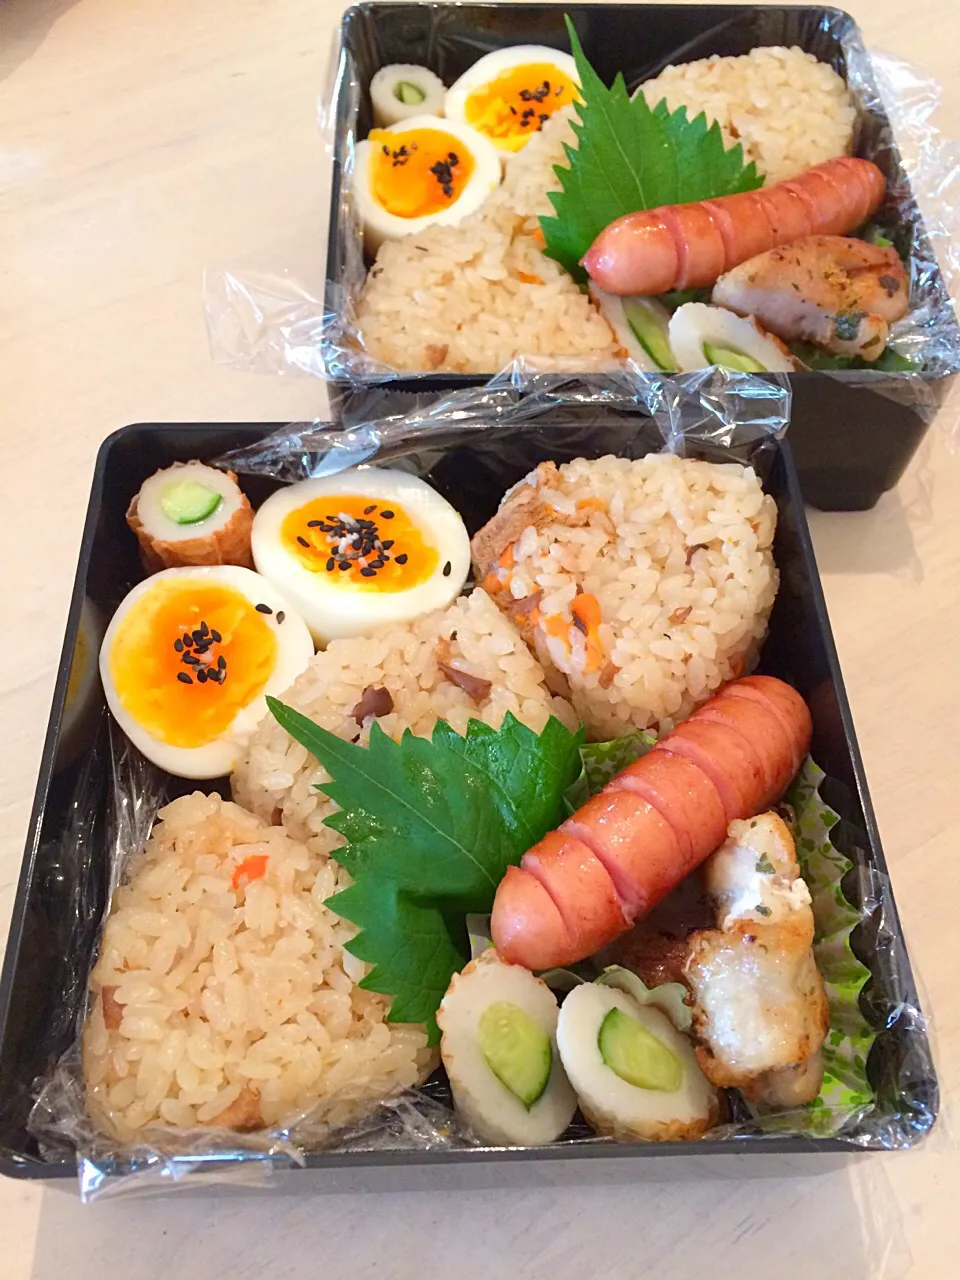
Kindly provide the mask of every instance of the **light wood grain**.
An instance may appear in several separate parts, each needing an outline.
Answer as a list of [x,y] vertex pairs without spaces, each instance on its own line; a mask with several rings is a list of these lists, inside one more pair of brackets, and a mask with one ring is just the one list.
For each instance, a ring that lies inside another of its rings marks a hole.
[[[315,125],[315,102],[341,5],[324,0],[6,0],[0,7],[0,436],[6,483],[2,512],[5,660],[0,679],[0,807],[0,932],[5,935],[37,768],[94,454],[107,432],[133,420],[285,420],[322,414],[326,398],[317,382],[228,373],[210,362],[199,297],[204,266],[285,267],[314,288],[322,275],[326,193],[325,159]],[[834,1163],[818,1176],[799,1158],[771,1179],[766,1164],[739,1159],[655,1173],[648,1162],[636,1184],[606,1186],[588,1172],[579,1187],[529,1189],[518,1171],[491,1170],[486,1191],[404,1191],[356,1198],[345,1192],[121,1202],[82,1209],[68,1193],[5,1181],[0,1186],[0,1275],[6,1280],[124,1276],[129,1280],[324,1276],[570,1277],[767,1277],[838,1280],[907,1275],[932,1280],[957,1274],[955,1224],[960,1168],[949,1122],[918,1152]],[[811,515],[829,606],[907,938],[935,1025],[948,1114],[957,1102],[960,1027],[954,894],[960,831],[956,758],[960,703],[957,636],[960,631],[960,465],[937,430],[898,490],[867,515]],[[953,0],[850,0],[869,41],[923,65],[945,85],[940,125],[960,137],[960,85],[955,78],[960,15]]]

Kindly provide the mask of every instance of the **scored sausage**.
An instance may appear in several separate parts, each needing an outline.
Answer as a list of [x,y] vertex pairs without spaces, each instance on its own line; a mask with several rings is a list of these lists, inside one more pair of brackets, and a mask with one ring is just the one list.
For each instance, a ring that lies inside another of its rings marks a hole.
[[794,179],[754,191],[688,204],[664,206],[623,216],[601,232],[582,260],[588,274],[603,291],[619,295],[651,295],[713,285],[719,276],[759,254],[812,235],[843,235],[861,225],[879,206],[885,190],[885,178],[873,162],[841,156],[806,171]]
[[809,749],[812,727],[808,708],[796,690],[772,677],[752,676],[730,683],[648,753],[622,771],[602,791],[524,855],[520,867],[509,867],[496,892],[491,924],[494,945],[503,959],[536,970],[566,965],[587,957],[626,931],[719,846],[731,821],[758,815],[783,793]]

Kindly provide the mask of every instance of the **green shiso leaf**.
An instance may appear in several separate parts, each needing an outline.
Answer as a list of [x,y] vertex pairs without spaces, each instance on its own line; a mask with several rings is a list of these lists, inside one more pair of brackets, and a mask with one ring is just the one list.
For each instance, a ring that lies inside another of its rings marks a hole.
[[704,113],[688,121],[685,107],[670,113],[664,101],[651,108],[642,94],[630,99],[621,73],[608,89],[587,60],[569,16],[565,18],[581,84],[573,127],[579,146],[565,148],[568,165],[554,167],[562,189],[549,195],[556,216],[541,216],[540,223],[545,240],[545,251],[578,280],[586,278],[579,262],[604,227],[625,214],[666,204],[686,203],[754,189],[763,184],[753,162],[744,165],[741,145],[726,150],[718,123],[708,127]]
[[517,864],[525,851],[565,817],[563,794],[579,773],[582,732],[572,733],[552,717],[539,736],[508,715],[499,731],[474,721],[463,738],[439,721],[430,740],[407,733],[396,743],[374,723],[367,748],[346,742],[272,697],[267,702],[278,722],[317,758],[331,778],[318,788],[339,806],[325,823],[349,842],[335,853],[355,882],[330,901],[331,907],[362,930],[347,946],[353,955],[375,966],[362,985],[393,997],[389,1020],[426,1022],[433,1043],[438,1035],[434,1015],[450,979],[470,957],[464,915],[490,912],[497,887],[508,865]]

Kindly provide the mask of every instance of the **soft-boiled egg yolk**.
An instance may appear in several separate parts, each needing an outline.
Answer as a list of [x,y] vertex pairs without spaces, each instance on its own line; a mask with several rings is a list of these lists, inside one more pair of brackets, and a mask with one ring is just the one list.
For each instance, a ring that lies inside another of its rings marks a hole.
[[437,549],[425,541],[422,532],[398,502],[377,503],[362,495],[333,495],[313,500],[290,512],[282,522],[280,534],[283,545],[306,569],[327,574],[334,586],[377,593],[406,591],[428,580],[436,570],[439,558]]
[[547,62],[509,67],[494,78],[469,92],[465,102],[465,118],[471,126],[490,137],[502,149],[514,151],[523,147],[531,134],[538,132],[554,112],[574,101],[579,87],[557,67]]
[[248,597],[231,587],[195,579],[158,579],[118,624],[109,652],[109,670],[122,708],[153,738],[171,746],[190,748],[203,746],[221,737],[244,707],[260,696],[277,662],[277,641],[270,626]]
[[304,619],[318,645],[371,634],[385,625],[408,622],[433,610],[446,608],[460,592],[470,570],[470,541],[461,516],[430,484],[408,472],[386,468],[362,467],[306,480],[276,490],[257,510],[252,531],[252,552],[259,574],[285,596]]
[[370,134],[370,180],[375,199],[388,213],[401,218],[418,218],[435,214],[447,208],[459,198],[474,170],[474,158],[462,140],[447,132],[436,129],[421,128],[402,132],[373,129]]

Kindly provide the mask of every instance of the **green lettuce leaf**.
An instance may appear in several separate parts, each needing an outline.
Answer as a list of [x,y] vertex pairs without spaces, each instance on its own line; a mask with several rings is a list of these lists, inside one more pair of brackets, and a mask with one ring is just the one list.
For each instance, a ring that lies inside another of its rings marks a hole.
[[688,121],[685,107],[670,113],[664,101],[651,108],[641,94],[631,100],[621,73],[608,89],[587,60],[569,16],[566,21],[581,84],[573,127],[579,147],[565,146],[568,165],[554,167],[562,189],[549,195],[556,215],[540,217],[546,252],[578,280],[586,278],[579,262],[602,229],[625,214],[666,204],[691,202],[754,189],[763,184],[753,163],[744,165],[741,145],[726,150],[718,123],[708,127],[704,113]]

